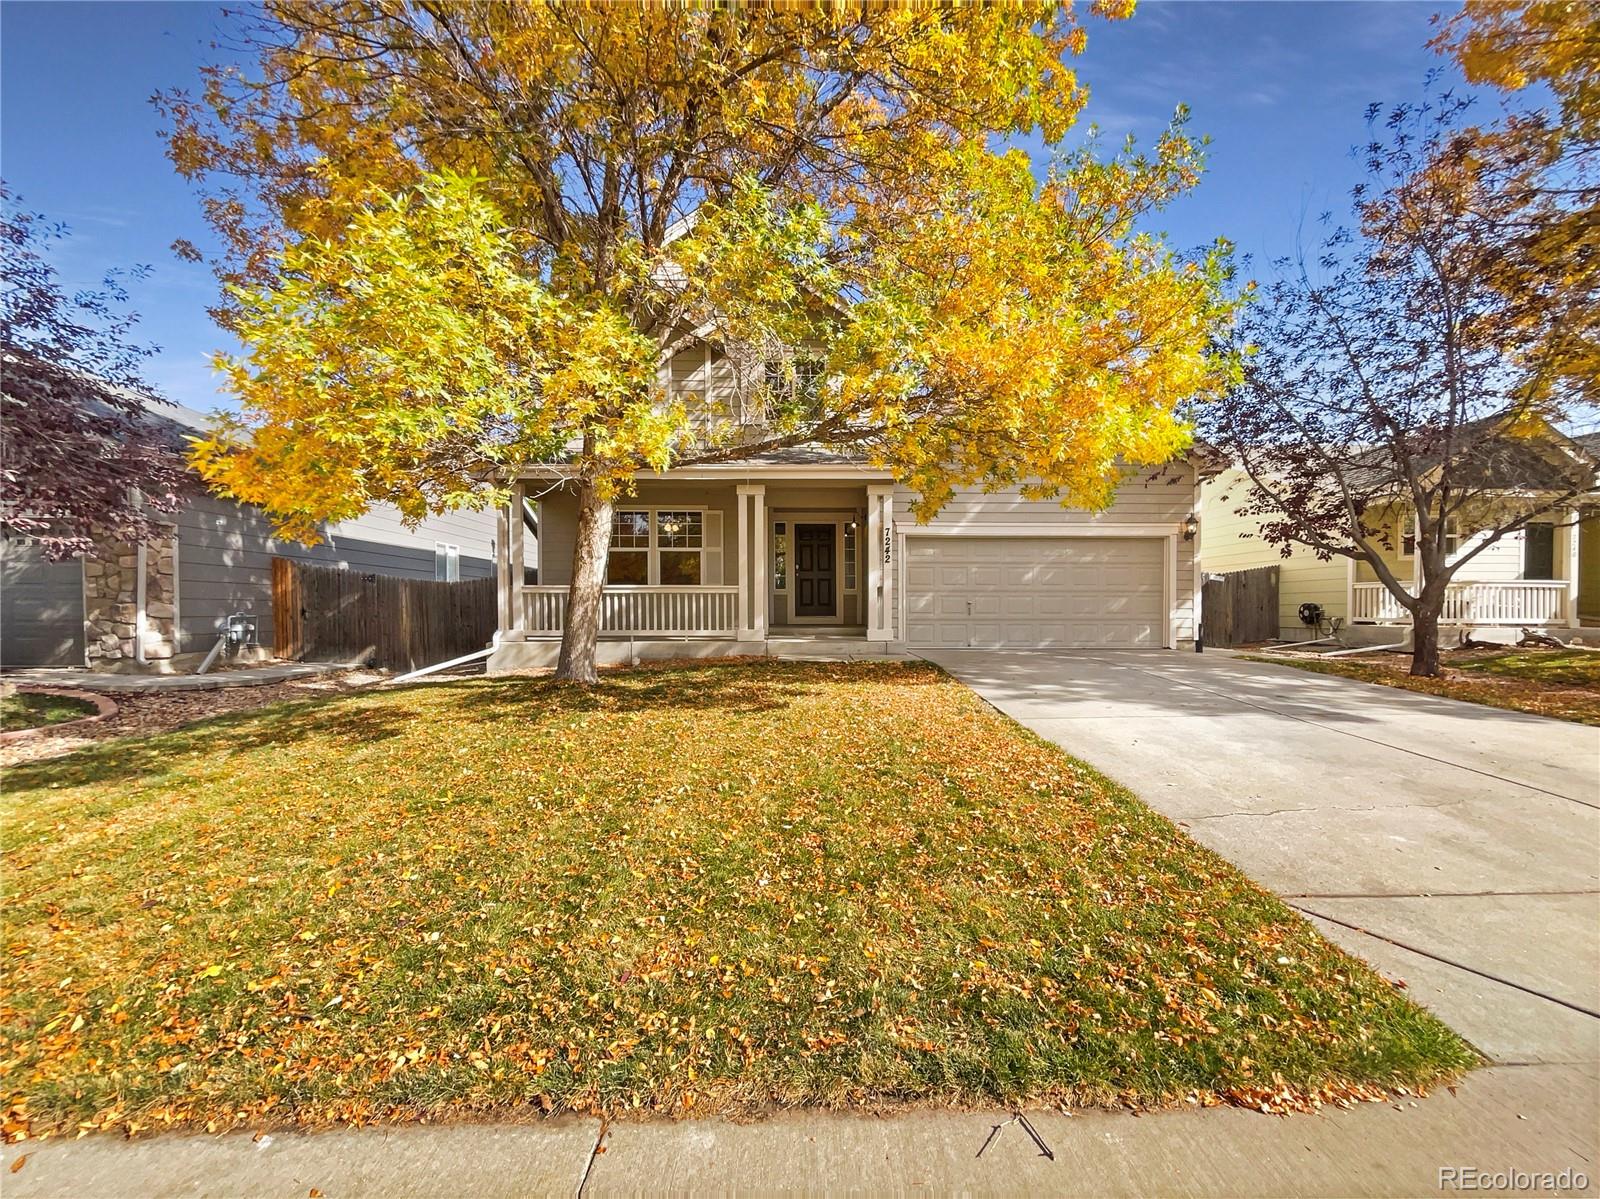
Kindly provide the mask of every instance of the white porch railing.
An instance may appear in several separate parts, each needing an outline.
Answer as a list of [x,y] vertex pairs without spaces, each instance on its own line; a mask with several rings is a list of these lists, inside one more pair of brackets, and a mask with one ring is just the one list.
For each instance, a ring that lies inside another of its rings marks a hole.
[[[1482,582],[1453,583],[1448,587],[1441,619],[1446,624],[1532,626],[1566,623],[1571,584],[1565,580],[1536,581]],[[1382,583],[1362,582],[1353,585],[1351,620],[1357,623],[1410,624],[1411,616]]]
[[[607,586],[602,593],[602,633],[629,633],[638,636],[737,636],[737,586]],[[564,585],[522,586],[523,630],[534,635],[558,635],[563,631],[569,589]]]

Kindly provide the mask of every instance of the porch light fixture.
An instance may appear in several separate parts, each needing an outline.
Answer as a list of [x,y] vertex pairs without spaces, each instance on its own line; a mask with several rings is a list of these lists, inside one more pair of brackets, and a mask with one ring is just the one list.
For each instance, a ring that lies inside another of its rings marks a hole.
[[1182,532],[1184,540],[1191,541],[1197,536],[1199,526],[1197,516],[1192,513],[1187,516],[1182,525]]

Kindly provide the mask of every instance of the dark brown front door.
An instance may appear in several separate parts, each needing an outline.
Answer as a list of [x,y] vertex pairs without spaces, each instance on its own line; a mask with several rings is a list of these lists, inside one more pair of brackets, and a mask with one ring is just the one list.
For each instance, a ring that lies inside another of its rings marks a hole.
[[835,526],[830,524],[798,524],[795,528],[795,617],[831,617],[837,614],[835,599]]

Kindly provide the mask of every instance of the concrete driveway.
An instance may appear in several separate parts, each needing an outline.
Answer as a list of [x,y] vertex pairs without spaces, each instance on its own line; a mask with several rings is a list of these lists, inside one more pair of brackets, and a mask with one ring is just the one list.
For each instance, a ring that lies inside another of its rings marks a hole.
[[1108,774],[1310,917],[1327,936],[1408,984],[1409,992],[1498,1063],[1580,1064],[1596,1111],[1595,1063],[1600,1062],[1600,729],[1431,697],[1208,652],[933,651],[925,654],[1016,720]]

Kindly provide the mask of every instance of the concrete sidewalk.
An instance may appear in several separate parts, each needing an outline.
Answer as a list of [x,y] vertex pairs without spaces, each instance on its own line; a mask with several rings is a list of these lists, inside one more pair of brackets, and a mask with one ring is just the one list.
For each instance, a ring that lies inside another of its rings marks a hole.
[[[1592,1158],[1593,1128],[1581,1125],[1572,1097],[1600,1092],[1600,1076],[1591,1067],[1491,1068],[1470,1076],[1455,1093],[1300,1116],[1274,1117],[1233,1109],[1182,1109],[1139,1116],[1115,1112],[1031,1113],[1028,1118],[1042,1145],[1008,1114],[911,1113],[890,1118],[797,1112],[743,1125],[719,1120],[617,1124],[603,1131],[595,1121],[563,1119],[520,1125],[392,1128],[301,1134],[154,1137],[129,1143],[104,1136],[7,1147],[5,1165],[29,1154],[18,1174],[0,1173],[7,1199],[261,1195],[422,1197],[443,1196],[775,1194],[1049,1194],[1103,1196],[1413,1196],[1474,1189],[1463,1184],[1441,1188],[1442,1171],[1525,1174],[1531,1181],[1491,1190],[1595,1195],[1600,1167]],[[1531,1176],[1565,1172],[1569,1188],[1539,1187]]]

